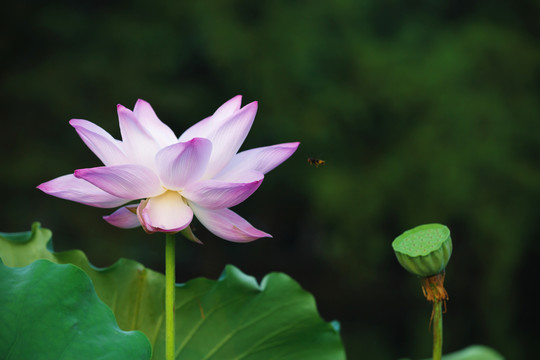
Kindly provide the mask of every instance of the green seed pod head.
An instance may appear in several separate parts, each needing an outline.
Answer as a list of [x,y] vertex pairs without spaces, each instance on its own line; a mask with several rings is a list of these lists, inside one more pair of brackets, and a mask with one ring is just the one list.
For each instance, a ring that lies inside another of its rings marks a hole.
[[406,231],[393,241],[392,246],[399,262],[406,270],[416,275],[423,277],[431,276],[442,272],[445,268],[450,258],[452,250],[452,244],[449,227],[439,224],[425,224]]

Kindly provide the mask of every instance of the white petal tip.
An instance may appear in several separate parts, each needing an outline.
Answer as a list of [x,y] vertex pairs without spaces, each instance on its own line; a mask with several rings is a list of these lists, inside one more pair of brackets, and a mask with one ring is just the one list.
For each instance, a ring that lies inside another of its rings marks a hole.
[[124,106],[120,104],[117,104],[117,111],[120,112],[131,112],[131,110],[130,110]]
[[240,105],[241,103],[242,97],[243,96],[239,94],[231,98],[228,102],[231,101],[235,101],[235,102],[237,101]]
[[139,98],[140,99],[137,99],[134,109],[135,111],[138,107],[143,106],[149,106],[151,107],[149,103],[148,102],[144,100]]
[[240,228],[235,225],[233,225],[228,235],[223,237],[224,239],[229,241],[242,243],[251,242],[261,238],[273,238],[272,235],[257,229],[250,225],[246,226],[241,226],[244,228]]
[[258,107],[258,101],[254,101],[244,106],[242,109],[248,109],[255,108],[252,110],[256,110]]

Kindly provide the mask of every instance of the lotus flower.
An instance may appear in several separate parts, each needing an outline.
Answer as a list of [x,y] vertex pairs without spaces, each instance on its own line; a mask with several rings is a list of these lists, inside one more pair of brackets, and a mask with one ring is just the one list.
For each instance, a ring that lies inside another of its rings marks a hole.
[[270,235],[255,228],[243,218],[229,209],[247,199],[261,184],[265,174],[290,157],[298,147],[298,142],[287,143],[252,149],[237,153],[248,133],[256,115],[257,101],[241,107],[241,96],[236,96],[218,108],[213,115],[193,125],[178,138],[170,128],[159,120],[149,103],[139,99],[132,111],[121,105],[117,106],[122,141],[117,140],[100,127],[86,120],[74,119],[70,122],[85,143],[106,166],[75,170],[74,174],[65,175],[39,185],[39,189],[50,195],[95,207],[112,208],[125,205],[103,219],[113,225],[122,228],[142,227],[147,233],[162,232],[173,233],[187,229],[195,214],[202,225],[218,237],[235,242],[246,242]]

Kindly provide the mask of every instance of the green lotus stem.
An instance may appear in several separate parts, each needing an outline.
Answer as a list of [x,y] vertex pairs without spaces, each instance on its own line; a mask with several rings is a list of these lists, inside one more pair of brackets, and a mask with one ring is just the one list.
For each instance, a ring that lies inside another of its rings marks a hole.
[[433,304],[433,355],[432,360],[441,360],[442,355],[443,333],[442,305],[442,301],[434,301]]
[[168,233],[166,234],[165,265],[166,286],[165,291],[165,314],[166,320],[165,329],[166,333],[165,338],[165,346],[166,360],[174,360],[175,354],[175,330],[174,315],[175,293],[175,238],[174,234]]
[[433,304],[433,308],[429,325],[433,324],[433,360],[441,360],[442,356],[443,334],[442,306],[444,305],[446,313],[446,302],[449,298],[447,292],[444,287],[445,269],[449,261],[453,247],[449,229],[441,224],[425,224],[406,231],[393,241],[392,245],[399,263],[409,272],[421,277],[422,290],[426,299]]

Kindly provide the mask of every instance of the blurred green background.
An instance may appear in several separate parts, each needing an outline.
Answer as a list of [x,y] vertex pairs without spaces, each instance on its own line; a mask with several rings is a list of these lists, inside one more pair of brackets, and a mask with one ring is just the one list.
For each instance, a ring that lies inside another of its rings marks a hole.
[[[235,244],[220,240],[195,223],[196,233],[206,245],[179,242],[177,279],[182,282],[197,276],[216,278],[228,262],[259,278],[270,271],[285,271],[315,295],[322,318],[339,320],[349,359],[385,359],[430,357],[431,338],[428,329],[431,307],[422,297],[418,279],[399,268],[390,242],[403,231],[423,223],[440,222],[450,227],[455,249],[447,271],[446,287],[450,295],[445,322],[445,352],[455,351],[475,342],[492,346],[509,359],[528,359],[539,334],[534,290],[538,284],[540,173],[540,1],[353,1],[158,1],[18,1],[3,5],[1,17],[1,184],[0,231],[25,231],[35,219],[54,232],[55,250],[84,249],[93,264],[106,267],[121,257],[129,257],[163,272],[164,237],[159,235],[147,236],[141,229],[120,230],[100,219],[111,212],[49,197],[34,186],[75,169],[102,165],[67,123],[70,118],[84,118],[98,124],[119,138],[116,103],[132,108],[138,98],[151,102],[159,117],[178,134],[235,95],[244,94],[244,103],[259,100],[259,112],[243,149],[300,140],[300,149],[284,164],[268,174],[261,189],[235,210],[255,226],[275,236],[248,244]],[[316,168],[307,164],[308,155],[326,160],[326,165]]]

